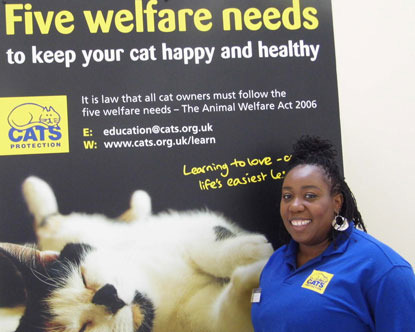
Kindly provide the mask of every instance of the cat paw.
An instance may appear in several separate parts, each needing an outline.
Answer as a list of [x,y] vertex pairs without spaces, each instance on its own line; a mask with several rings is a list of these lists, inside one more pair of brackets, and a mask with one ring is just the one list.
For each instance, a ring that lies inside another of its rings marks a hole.
[[241,258],[241,265],[250,264],[257,261],[267,259],[271,256],[274,251],[272,245],[268,241],[265,236],[261,235],[245,235],[240,237],[240,243],[238,251]]
[[258,288],[259,284],[260,275],[262,271],[268,260],[269,259],[262,259],[264,260],[257,261],[253,263],[248,265],[240,266],[236,268],[231,277],[232,286],[239,289],[243,288],[250,291],[254,288]]
[[47,182],[35,176],[31,176],[26,178],[22,185],[22,189],[23,195],[27,205],[30,212],[35,218],[35,224],[38,225],[48,216],[58,213],[58,206],[55,195],[52,189]]
[[151,199],[149,195],[146,191],[140,190],[136,190],[132,195],[130,201],[130,208],[117,218],[118,220],[130,222],[144,219],[151,215],[152,209]]

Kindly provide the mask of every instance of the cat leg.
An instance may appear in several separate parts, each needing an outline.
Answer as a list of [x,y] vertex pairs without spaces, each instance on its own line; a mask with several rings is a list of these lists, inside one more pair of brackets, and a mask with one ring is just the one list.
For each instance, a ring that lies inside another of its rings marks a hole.
[[39,247],[43,249],[56,250],[60,250],[67,241],[59,238],[60,237],[55,235],[62,231],[63,225],[61,221],[62,215],[59,213],[57,201],[54,192],[47,182],[35,176],[31,176],[26,178],[22,185],[22,190],[25,201],[29,211],[34,216],[34,229],[36,234]]
[[107,219],[101,215],[89,215],[77,213],[72,213],[69,215],[63,215],[59,213],[58,206],[55,195],[51,187],[43,179],[32,176],[26,179],[23,183],[22,188],[23,195],[29,210],[34,218],[34,228],[37,238],[38,247],[44,250],[61,250],[68,242],[81,242],[90,243],[89,239],[96,237],[96,235],[101,233],[102,226]]
[[206,273],[221,278],[229,278],[237,267],[250,264],[260,260],[267,259],[272,255],[273,251],[272,245],[268,242],[265,236],[259,234],[241,233],[237,234],[229,233],[226,238],[220,237],[211,238],[212,241],[201,241],[192,245],[189,251],[190,258],[196,269],[201,270]]
[[48,217],[59,214],[58,210],[58,206],[55,195],[51,187],[44,181],[34,176],[29,176],[31,177],[26,178],[22,185],[22,190],[24,198],[30,213],[34,216],[35,229],[42,226],[42,225]]
[[[117,235],[123,233],[124,227],[130,227],[122,223],[118,225],[111,219],[99,214],[70,213],[69,215],[63,215],[59,213],[58,206],[55,195],[51,187],[44,180],[31,176],[23,182],[22,189],[25,200],[29,210],[34,217],[34,227],[39,247],[44,250],[61,250],[67,243],[74,242],[82,242],[97,246],[106,243],[114,238],[123,238]],[[132,195],[130,203],[131,207],[124,216],[133,221],[145,219],[151,215],[151,200],[148,194],[144,191],[137,191]]]
[[250,313],[251,307],[251,300],[252,290],[259,287],[259,280],[261,272],[267,261],[268,260],[262,260],[252,264],[236,268],[231,277],[230,282],[226,285],[213,304],[210,314],[212,325],[216,327],[211,331],[232,332],[253,332]]
[[132,195],[130,201],[130,208],[117,218],[117,220],[128,222],[138,221],[143,220],[152,215],[152,210],[151,199],[147,192],[140,190],[136,190]]
[[253,328],[250,317],[252,289],[258,288],[260,274],[267,260],[262,260],[254,263],[236,268],[228,282],[221,285],[218,283],[211,282],[199,287],[196,293],[192,296],[190,300],[182,304],[177,320],[173,330],[178,331],[209,332],[253,332]]
[[34,216],[34,229],[36,234],[39,247],[43,249],[60,250],[64,243],[54,236],[61,229],[61,224],[58,219],[60,215],[56,198],[54,192],[47,182],[35,176],[31,176],[26,178],[22,185],[22,190],[25,201],[29,211]]

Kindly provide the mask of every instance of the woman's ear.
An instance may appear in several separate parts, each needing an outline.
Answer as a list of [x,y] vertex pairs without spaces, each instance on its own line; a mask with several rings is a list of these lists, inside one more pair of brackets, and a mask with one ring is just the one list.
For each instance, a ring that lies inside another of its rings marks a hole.
[[342,193],[336,193],[338,194],[334,194],[333,199],[334,209],[336,214],[339,214],[341,210],[343,203],[344,200],[343,195]]

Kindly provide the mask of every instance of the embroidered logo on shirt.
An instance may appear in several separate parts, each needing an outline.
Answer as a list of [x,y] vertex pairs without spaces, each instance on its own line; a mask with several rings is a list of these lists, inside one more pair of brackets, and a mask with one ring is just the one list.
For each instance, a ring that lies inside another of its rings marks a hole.
[[334,275],[326,272],[315,270],[314,270],[310,276],[309,275],[303,284],[302,287],[319,293],[322,294],[324,293],[329,283]]

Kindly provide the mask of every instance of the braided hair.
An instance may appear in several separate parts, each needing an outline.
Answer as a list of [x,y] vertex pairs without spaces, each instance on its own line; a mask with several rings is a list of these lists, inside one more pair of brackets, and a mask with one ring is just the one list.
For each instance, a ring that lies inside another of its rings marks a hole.
[[[320,167],[324,172],[330,182],[332,195],[341,193],[343,197],[343,205],[338,213],[350,221],[353,221],[355,226],[366,232],[366,228],[364,224],[360,213],[358,209],[356,201],[339,168],[336,161],[337,152],[331,142],[316,136],[310,136],[306,135],[301,137],[293,146],[293,153],[288,165],[287,173],[298,165],[312,165]],[[287,232],[281,235],[282,242],[287,242]],[[339,233],[333,229],[332,238],[335,239]]]

